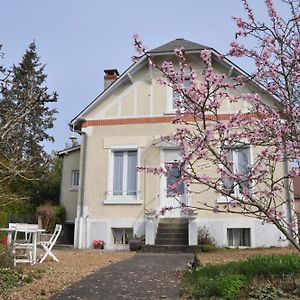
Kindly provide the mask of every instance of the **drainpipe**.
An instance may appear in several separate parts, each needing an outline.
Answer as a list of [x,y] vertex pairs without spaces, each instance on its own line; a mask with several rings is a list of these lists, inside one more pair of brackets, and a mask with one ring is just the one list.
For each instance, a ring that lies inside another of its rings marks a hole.
[[[86,154],[87,136],[86,132],[72,128],[72,131],[77,133],[81,135],[82,139],[81,144],[81,148],[80,173],[79,192],[80,190],[79,199],[79,218],[77,234],[77,245],[79,249],[81,249],[83,245],[82,235],[83,231],[83,224],[84,204],[84,200],[85,186],[84,182],[85,178],[86,162]],[[85,121],[84,119],[80,119],[79,122],[81,123]],[[71,124],[68,125],[71,127]]]

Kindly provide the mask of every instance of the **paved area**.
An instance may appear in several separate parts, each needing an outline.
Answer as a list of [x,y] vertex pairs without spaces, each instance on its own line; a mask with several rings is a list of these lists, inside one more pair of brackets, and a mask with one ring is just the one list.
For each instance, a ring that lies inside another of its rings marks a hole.
[[179,299],[179,294],[180,282],[179,271],[184,269],[187,265],[187,263],[193,261],[193,254],[187,253],[177,253],[171,254],[167,253],[163,254],[159,253],[141,253],[125,261],[120,262],[101,269],[79,281],[71,286],[62,293],[52,296],[50,300],[71,299],[104,300],[131,299]]

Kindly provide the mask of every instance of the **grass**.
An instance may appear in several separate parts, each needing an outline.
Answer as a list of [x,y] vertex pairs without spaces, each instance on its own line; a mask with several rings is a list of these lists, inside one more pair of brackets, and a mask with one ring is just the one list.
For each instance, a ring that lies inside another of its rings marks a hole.
[[[255,281],[260,282],[264,281],[272,282],[272,280],[289,276],[292,281],[295,277],[300,277],[300,256],[295,254],[291,254],[289,255],[265,256],[259,256],[251,258],[246,261],[232,262],[226,264],[214,265],[208,265],[203,267],[199,267],[195,269],[188,269],[183,276],[183,283],[182,292],[184,297],[188,299],[226,299],[230,300],[235,299],[240,299],[241,292],[250,291]],[[261,297],[262,292],[255,298],[246,297],[245,299],[269,299]]]
[[41,278],[43,273],[47,271],[44,269],[35,269],[25,268],[13,267],[13,261],[9,251],[7,247],[8,246],[0,245],[0,295],[9,289],[18,286],[25,284],[31,283],[33,280]]

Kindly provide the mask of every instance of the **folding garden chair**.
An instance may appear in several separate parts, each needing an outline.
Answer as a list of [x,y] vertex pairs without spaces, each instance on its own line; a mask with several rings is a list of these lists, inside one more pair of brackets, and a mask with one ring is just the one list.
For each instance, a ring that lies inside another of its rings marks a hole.
[[33,240],[32,233],[36,233],[37,228],[39,227],[36,225],[32,225],[32,223],[29,227],[28,224],[15,224],[14,238],[13,239],[12,249],[14,264],[15,265],[18,263],[28,263],[33,264],[35,263],[34,258],[34,253],[36,245],[35,246],[35,241]]
[[38,262],[42,263],[45,260],[48,255],[54,260],[57,261],[59,261],[56,256],[52,253],[52,250],[60,234],[62,229],[62,225],[58,224],[56,224],[55,229],[50,239],[47,241],[40,240],[38,243],[38,245],[42,247],[45,252],[40,261]]

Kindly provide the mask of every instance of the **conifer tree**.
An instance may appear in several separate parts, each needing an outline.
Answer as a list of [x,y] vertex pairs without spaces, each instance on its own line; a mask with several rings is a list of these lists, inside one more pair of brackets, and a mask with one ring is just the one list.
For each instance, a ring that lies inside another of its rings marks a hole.
[[0,98],[0,194],[3,200],[7,195],[7,186],[11,182],[19,179],[24,180],[33,180],[42,176],[43,172],[43,168],[46,164],[48,159],[48,154],[44,151],[42,143],[45,141],[53,141],[53,137],[46,131],[52,128],[54,124],[56,109],[50,108],[49,104],[57,101],[57,92],[49,93],[46,83],[47,76],[44,72],[45,65],[42,65],[36,51],[36,44],[32,42],[23,56],[21,63],[12,67],[8,73],[2,72],[7,77],[2,83]]

